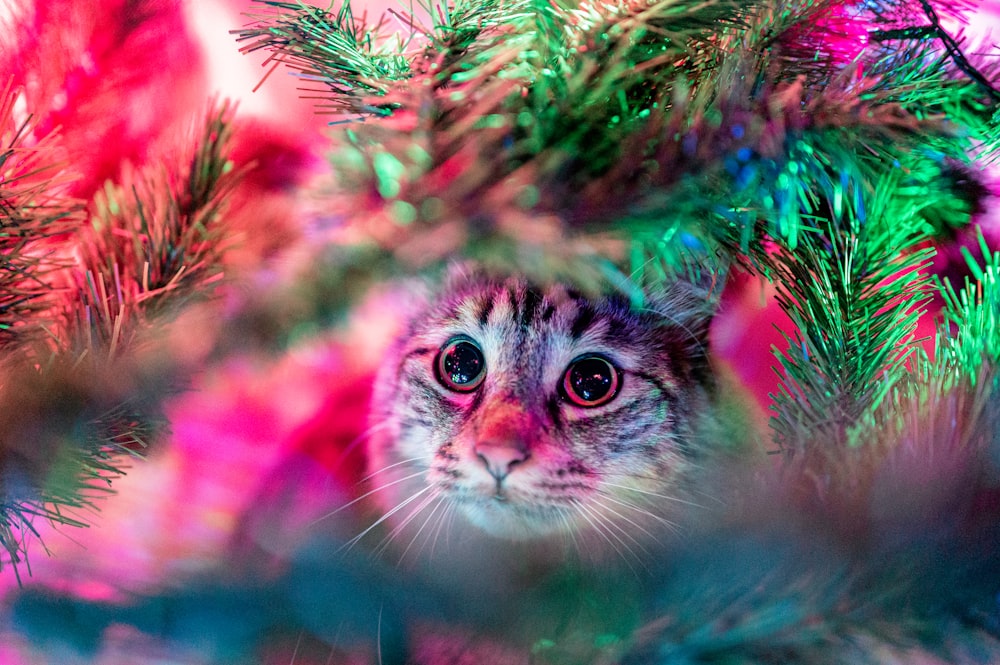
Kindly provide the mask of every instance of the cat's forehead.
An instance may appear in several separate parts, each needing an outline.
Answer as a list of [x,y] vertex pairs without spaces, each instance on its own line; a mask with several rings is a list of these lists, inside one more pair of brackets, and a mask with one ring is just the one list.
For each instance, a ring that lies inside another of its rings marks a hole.
[[636,320],[639,316],[621,295],[610,295],[588,297],[563,284],[538,285],[518,277],[495,279],[478,277],[453,282],[432,301],[430,310],[424,318],[430,324],[453,323],[476,327],[509,326],[524,328],[555,329],[566,328],[569,333],[579,337],[596,319],[618,319],[623,323]]
[[[485,323],[491,319],[501,319],[522,318],[528,325],[543,319],[548,320],[560,309],[573,306],[575,302],[569,295],[566,287],[559,285],[541,287],[516,278],[500,281],[474,282],[452,292],[446,301],[454,317],[472,318],[481,323]],[[550,313],[546,317],[546,310]]]

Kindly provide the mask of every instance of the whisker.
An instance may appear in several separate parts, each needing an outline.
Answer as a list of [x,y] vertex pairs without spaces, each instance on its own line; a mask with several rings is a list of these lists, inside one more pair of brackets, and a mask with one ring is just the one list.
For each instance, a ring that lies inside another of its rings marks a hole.
[[289,665],[294,665],[295,661],[297,658],[298,654],[305,631],[303,629],[299,634],[290,660]]
[[450,529],[451,521],[454,516],[454,511],[456,507],[455,502],[444,500],[445,510],[438,522],[433,536],[431,542],[430,551],[430,555],[433,556],[436,544],[442,531],[443,526],[446,533],[446,543],[449,542],[447,535]]
[[[696,495],[718,505],[724,505],[725,502],[718,495],[712,494],[698,487],[686,487],[686,494]],[[703,509],[708,507],[706,504],[687,501],[676,496],[665,495],[660,498],[670,500]],[[630,475],[630,479],[637,480],[648,480],[662,485],[664,479],[656,476],[640,474]],[[638,488],[624,486],[624,488],[639,491]],[[689,466],[698,466],[692,463],[688,463]]]
[[[439,497],[440,489],[423,498],[416,508],[411,511],[402,521],[393,527],[390,531],[379,543],[373,551],[377,556],[381,556],[386,550],[393,540],[402,533],[409,524],[433,501]],[[402,556],[399,561],[402,562]]]
[[384,522],[400,510],[401,510],[425,493],[434,489],[433,486],[426,486],[398,504],[397,506],[387,512],[357,535],[342,546],[338,551],[351,548],[366,535]]
[[401,460],[385,466],[372,472],[358,481],[357,484],[360,485],[385,472],[393,468],[421,460],[427,459],[431,459],[432,455],[423,455]]
[[317,518],[306,525],[307,528],[313,526],[319,522],[329,518],[370,496],[390,487],[420,476],[424,473],[423,469],[414,473],[384,484],[365,493],[329,512]]
[[449,505],[449,511],[446,524],[444,528],[445,534],[445,540],[446,546],[451,547],[451,536],[454,525],[455,516],[458,514],[457,508],[457,504],[451,503]]
[[[698,350],[703,354],[708,354],[708,350],[700,336],[693,331],[689,326],[685,324],[684,319],[673,315],[663,307],[658,308],[646,306],[641,309],[645,312],[658,315],[684,332]],[[690,310],[695,308],[685,303],[674,303],[672,302],[667,305],[678,305],[686,308]]]
[[[632,549],[632,545],[625,545],[629,551],[643,567],[648,569],[645,562],[651,554],[648,548],[629,531],[613,519],[599,511],[606,511],[612,515],[621,519],[632,522],[612,508],[598,501],[595,501],[596,509],[592,508],[596,514],[601,517],[610,530],[614,529],[637,547],[646,557],[638,557]],[[649,535],[655,540],[655,536]]]
[[637,504],[615,497],[604,491],[598,490],[598,492],[603,498],[616,504],[635,511],[653,519],[671,530],[676,532],[678,525],[665,518],[650,511]]
[[588,507],[589,512],[601,521],[607,531],[621,543],[632,556],[641,561],[641,558],[637,556],[630,545],[620,538],[614,532],[616,531],[634,544],[648,554],[649,552],[635,536],[623,527],[601,511],[606,511],[617,517],[622,517],[618,512],[606,505],[598,501],[593,501],[596,505]]
[[[625,554],[625,551],[634,558],[637,558],[635,554],[625,542],[613,532],[609,531],[607,525],[584,504],[578,501],[572,502],[577,508],[581,516],[591,524],[597,534],[603,538],[634,573],[637,572]],[[611,539],[612,536],[621,546],[617,545]]]
[[678,497],[659,493],[652,491],[606,481],[602,479],[601,484],[605,486],[635,492],[641,494],[656,497],[668,501],[700,508],[704,508],[706,506]]
[[579,502],[573,500],[572,504],[577,510],[580,515],[589,523],[594,530],[606,540],[611,547],[618,551],[615,545],[598,527]]
[[334,461],[334,468],[338,467],[356,447],[369,438],[375,433],[383,429],[389,428],[392,424],[390,421],[385,421],[370,426],[353,439],[343,448],[338,456]]
[[568,539],[572,540],[573,550],[578,552],[583,551],[580,541],[577,538],[577,530],[569,518],[570,512],[568,508],[564,506],[559,506],[557,513],[561,522],[564,527],[561,531],[561,535],[564,544]]
[[[434,517],[440,507],[446,504],[443,493],[439,492],[432,496],[436,503],[424,519],[424,520],[411,539],[409,543],[400,556],[400,562],[402,562],[411,548],[416,542],[425,529]],[[418,557],[428,538],[424,538],[424,545],[421,545],[416,554]],[[417,512],[424,509],[422,506]]]
[[[595,501],[602,509],[606,510],[619,519],[624,521],[633,526],[654,541],[659,541],[659,537],[655,535],[643,526],[635,521],[599,500]],[[603,496],[606,500],[632,510],[636,510],[644,515],[649,513],[631,504],[617,500],[608,496]],[[632,534],[622,531],[634,542],[648,555],[649,552]]]
[[376,649],[377,661],[379,665],[382,665],[383,661],[382,650],[382,639],[381,635],[382,631],[382,622],[384,606],[380,606],[379,610],[376,635]]
[[641,274],[643,269],[657,262],[651,257],[644,261],[640,264],[636,265],[633,269],[629,274],[627,278],[630,282],[635,282],[636,278]]

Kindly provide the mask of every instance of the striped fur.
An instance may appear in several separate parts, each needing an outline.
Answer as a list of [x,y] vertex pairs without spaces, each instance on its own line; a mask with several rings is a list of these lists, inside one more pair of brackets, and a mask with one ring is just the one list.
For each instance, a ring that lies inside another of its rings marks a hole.
[[[494,536],[516,541],[557,536],[581,544],[629,551],[670,526],[670,516],[683,496],[683,478],[692,461],[693,425],[706,406],[711,387],[706,344],[708,319],[705,298],[697,299],[690,285],[681,285],[637,311],[621,294],[588,298],[563,285],[535,286],[519,278],[495,278],[460,270],[420,309],[382,367],[376,389],[368,457],[375,495],[387,521],[396,530],[440,531],[442,523],[461,519]],[[558,388],[572,359],[593,352],[609,358],[621,371],[621,385],[615,398],[600,407],[581,408],[567,400]],[[436,377],[434,365],[442,345],[462,334],[482,347],[487,377],[475,391],[464,393],[449,391]],[[484,432],[504,432],[525,442],[527,458],[499,482],[475,452]]]

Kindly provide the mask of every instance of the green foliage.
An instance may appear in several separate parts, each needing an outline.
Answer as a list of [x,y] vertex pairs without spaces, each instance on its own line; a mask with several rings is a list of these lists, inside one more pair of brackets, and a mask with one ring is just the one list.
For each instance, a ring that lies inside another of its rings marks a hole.
[[[422,266],[461,252],[481,257],[542,256],[545,265],[594,266],[587,241],[613,235],[632,246],[612,258],[639,280],[660,279],[696,262],[716,268],[738,261],[776,282],[780,304],[798,327],[778,354],[783,382],[774,404],[775,440],[786,449],[860,446],[857,434],[898,386],[911,384],[915,326],[932,289],[926,273],[931,235],[966,224],[975,205],[958,184],[968,163],[994,155],[1000,145],[996,90],[989,85],[990,68],[977,69],[942,28],[930,5],[902,0],[852,8],[837,2],[667,0],[569,3],[520,1],[425,3],[423,20],[394,12],[414,33],[377,48],[410,65],[403,75],[378,75],[381,121],[350,124],[333,162],[372,238],[400,259],[419,247]],[[283,58],[300,24],[314,22],[314,11],[284,5],[282,18],[260,18],[254,29],[271,37],[260,45]],[[348,115],[371,113],[356,102],[369,77],[339,70],[321,85],[325,99]],[[346,2],[332,31],[373,34],[355,21]],[[356,39],[323,55],[332,66],[355,51]]]
[[979,247],[985,260],[985,265],[980,265],[966,249],[965,253],[974,281],[968,279],[960,290],[956,291],[952,284],[946,282],[942,287],[945,305],[942,329],[938,337],[937,362],[942,372],[955,371],[974,385],[996,379],[1000,363],[1000,251],[991,251],[980,232]]
[[18,577],[20,564],[25,564],[30,542],[40,537],[36,520],[62,526],[87,527],[87,513],[98,509],[97,500],[112,493],[111,482],[125,473],[127,458],[140,455],[157,430],[162,429],[162,418],[154,404],[143,402],[134,383],[121,366],[103,366],[98,370],[91,365],[65,357],[54,360],[40,371],[32,367],[8,368],[0,393],[0,431],[4,435],[0,455],[3,477],[0,483],[0,548],[5,549],[6,561],[0,558],[0,573],[7,563]]
[[90,207],[90,224],[80,230],[78,238],[81,260],[74,270],[77,296],[66,303],[68,330],[60,339],[75,351],[102,349],[112,357],[145,327],[147,320],[178,308],[193,297],[208,293],[212,284],[222,277],[220,261],[229,247],[222,229],[228,197],[242,176],[229,157],[234,109],[225,104],[208,112],[202,128],[185,143],[184,151],[142,170],[126,167],[120,183],[110,183],[94,197]]
[[[177,367],[142,366],[134,354],[134,340],[148,339],[153,328],[190,300],[211,296],[211,287],[222,277],[222,261],[228,246],[223,231],[228,198],[241,176],[228,155],[234,120],[231,107],[225,104],[210,110],[201,128],[172,159],[144,169],[125,168],[120,184],[109,183],[90,203],[88,221],[81,203],[58,198],[60,184],[40,177],[59,170],[45,161],[54,149],[44,141],[28,151],[15,144],[26,132],[22,125],[9,141],[2,181],[5,215],[0,243],[6,243],[0,294],[9,304],[0,311],[10,317],[0,388],[0,545],[16,575],[25,558],[29,541],[39,535],[36,519],[74,527],[86,526],[85,512],[96,508],[94,499],[111,491],[110,482],[124,473],[125,458],[139,455],[164,427],[159,404],[171,391]],[[60,253],[54,234],[74,251]],[[11,94],[0,118],[10,118]],[[37,249],[43,241],[51,241],[44,251]]]
[[[982,244],[985,263],[962,288],[940,287],[946,308],[933,359],[922,351],[914,331],[936,288],[928,273],[931,237],[967,225],[976,203],[959,181],[1000,150],[1000,96],[992,83],[998,71],[965,55],[926,2],[888,0],[855,6],[831,0],[423,1],[412,15],[391,11],[405,33],[396,39],[387,33],[388,18],[370,24],[346,2],[323,9],[297,2],[260,1],[263,10],[237,36],[245,51],[268,50],[272,68],[290,66],[323,111],[341,119],[333,162],[343,187],[340,209],[357,245],[325,247],[282,288],[251,294],[226,325],[215,352],[281,347],[340,320],[360,295],[380,280],[413,270],[433,270],[457,254],[549,279],[654,284],[685,270],[701,285],[736,262],[771,279],[794,327],[777,353],[781,383],[772,405],[774,440],[800,467],[813,495],[842,507],[854,530],[832,547],[843,524],[797,525],[787,552],[729,538],[690,550],[658,592],[669,601],[646,614],[626,602],[609,615],[606,593],[581,601],[595,616],[535,642],[534,659],[550,663],[632,658],[632,662],[823,662],[828,647],[864,663],[866,635],[936,640],[928,626],[954,612],[948,581],[980,579],[976,566],[950,566],[950,545],[889,551],[889,565],[863,548],[882,517],[874,509],[915,457],[932,456],[947,484],[975,483],[984,447],[996,442],[1000,336],[1000,254]],[[32,247],[79,217],[80,205],[59,197],[59,168],[46,166],[45,141],[25,149],[9,91],[0,112],[0,350],[17,350],[40,329],[53,335],[10,363],[0,395],[0,542],[16,571],[39,520],[84,527],[79,516],[122,470],[122,455],[140,452],[161,427],[158,406],[169,382],[137,369],[134,342],[176,308],[200,296],[222,277],[226,200],[239,179],[226,152],[233,119],[227,106],[210,112],[192,154],[126,173],[91,202],[75,266],[60,266]],[[73,286],[63,302],[55,301],[49,276],[57,268]],[[575,579],[553,595],[582,589]]]
[[[907,374],[906,360],[914,351],[914,332],[928,295],[927,263],[933,250],[913,248],[925,236],[910,218],[888,213],[874,195],[854,197],[854,209],[835,206],[833,210],[819,211],[830,216],[813,218],[815,230],[801,233],[794,251],[785,245],[772,255],[769,266],[778,290],[777,301],[793,322],[798,332],[785,336],[790,348],[776,351],[785,377],[773,402],[776,443],[787,449],[852,443],[850,431],[868,412],[878,407],[890,389]],[[874,184],[873,192],[892,192],[896,178],[888,177]],[[855,181],[841,193],[849,196],[853,189],[869,186],[865,181]]]
[[273,14],[254,15],[255,22],[236,32],[239,41],[249,41],[241,50],[246,53],[265,48],[273,52],[274,67],[283,64],[296,70],[305,82],[315,82],[321,86],[318,90],[303,88],[310,92],[320,92],[330,105],[319,107],[335,114],[344,112],[384,114],[388,112],[380,103],[369,98],[385,95],[388,83],[409,77],[409,63],[399,55],[381,49],[379,30],[382,24],[369,29],[355,16],[349,3],[345,3],[335,14],[304,3],[268,1],[261,3],[278,11]]
[[44,238],[68,232],[81,216],[82,204],[67,197],[63,187],[67,180],[63,167],[56,158],[55,137],[50,135],[37,140],[29,139],[32,127],[30,118],[20,122],[15,120],[13,109],[19,93],[8,83],[0,92],[0,351],[9,352],[29,340],[38,338],[43,332],[38,319],[48,306],[52,293],[51,273],[57,267],[51,254],[38,246]]

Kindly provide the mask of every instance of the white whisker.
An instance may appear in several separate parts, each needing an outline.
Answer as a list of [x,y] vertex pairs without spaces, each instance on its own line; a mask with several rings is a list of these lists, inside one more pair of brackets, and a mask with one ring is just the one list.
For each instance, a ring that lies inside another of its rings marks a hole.
[[437,542],[440,536],[443,526],[446,534],[446,542],[450,542],[447,536],[450,530],[451,522],[453,518],[456,505],[453,501],[444,500],[445,510],[441,517],[438,520],[431,542],[430,551],[430,555],[433,556]]
[[[437,502],[427,515],[411,539],[409,543],[400,556],[399,560],[402,562],[411,548],[416,542],[425,529],[434,517],[440,507],[446,504],[443,493],[439,492],[431,496]],[[424,544],[419,547],[417,551],[417,556],[421,553],[428,538],[424,538]],[[422,511],[422,506],[417,512]]]
[[290,660],[289,665],[294,665],[296,659],[299,651],[304,634],[305,630],[301,630],[299,634]]
[[[597,500],[596,503],[603,509],[609,512],[619,519],[631,525],[654,541],[658,541],[660,539],[643,526],[630,518],[611,507],[602,501]],[[604,495],[604,499],[611,502],[632,510],[636,510],[643,514],[649,514],[648,512],[638,508],[634,505],[619,501],[611,497]],[[631,534],[627,534],[629,538],[648,554],[648,550]],[[626,533],[623,529],[623,533]]]
[[385,472],[393,468],[426,459],[431,459],[432,455],[423,455],[401,460],[385,466],[368,474],[356,483],[360,485]]
[[559,531],[564,545],[567,541],[567,539],[571,540],[573,544],[573,551],[577,552],[582,551],[581,544],[577,537],[577,530],[569,518],[570,510],[564,506],[559,506],[557,512],[560,521],[564,528]]
[[[614,532],[610,531],[601,516],[593,513],[586,505],[578,501],[574,501],[573,504],[578,510],[580,515],[594,528],[595,532],[604,539],[633,572],[636,572],[633,566],[625,552],[626,552],[632,557],[638,560],[638,558],[627,543],[623,541]],[[615,541],[610,540],[613,537]]]
[[[606,529],[617,541],[621,543],[625,550],[632,558],[637,563],[645,570],[649,570],[648,560],[651,555],[650,551],[630,532],[612,519],[597,511],[600,510],[607,511],[617,517],[628,520],[617,511],[602,503],[596,501],[596,509],[590,508],[591,513],[600,518]],[[620,533],[647,556],[642,557],[637,554],[631,545],[616,535],[614,531]],[[623,556],[623,559],[634,574],[636,571],[635,567]]]
[[[606,492],[598,490],[598,493],[606,500],[634,511],[653,519],[673,531],[677,530],[678,525],[671,521],[646,509],[639,505],[623,499],[615,497]],[[647,535],[653,535],[647,531]]]
[[340,506],[334,510],[322,515],[306,525],[307,528],[333,516],[370,496],[395,485],[420,476],[424,473],[424,469],[414,473],[384,484],[371,490]]
[[380,606],[379,610],[376,635],[376,649],[377,661],[379,665],[382,665],[383,661],[382,650],[382,639],[381,635],[382,631],[382,622],[384,606]]
[[371,435],[383,429],[389,428],[393,423],[386,421],[370,426],[348,443],[342,450],[334,462],[334,468],[338,467],[351,452],[359,445],[371,437]]
[[612,529],[620,534],[629,541],[645,555],[645,557],[639,557],[634,551],[632,546],[617,538],[625,546],[628,551],[640,564],[644,568],[648,570],[646,561],[648,560],[651,554],[647,547],[640,541],[634,535],[621,525],[604,513],[605,511],[618,518],[630,521],[612,508],[598,501],[593,509],[595,514],[600,516],[610,532],[614,535]]
[[396,513],[404,508],[425,493],[434,489],[432,486],[426,486],[398,504],[396,507],[387,512],[357,535],[343,545],[340,549],[349,549],[359,542],[362,538]]
[[[405,518],[394,526],[378,544],[373,551],[375,555],[380,556],[384,553],[393,540],[402,533],[409,524],[433,501],[440,495],[440,490],[432,492],[429,496],[424,497],[416,507],[407,514]],[[399,561],[402,562],[402,556]]]
[[444,528],[445,536],[445,542],[448,547],[451,547],[451,536],[454,525],[455,516],[458,515],[457,504],[451,503],[449,505],[449,511],[446,524]]
[[704,506],[682,498],[659,493],[626,485],[618,484],[602,480],[601,484],[605,486],[620,489],[654,497],[673,502],[700,508],[704,508]]

